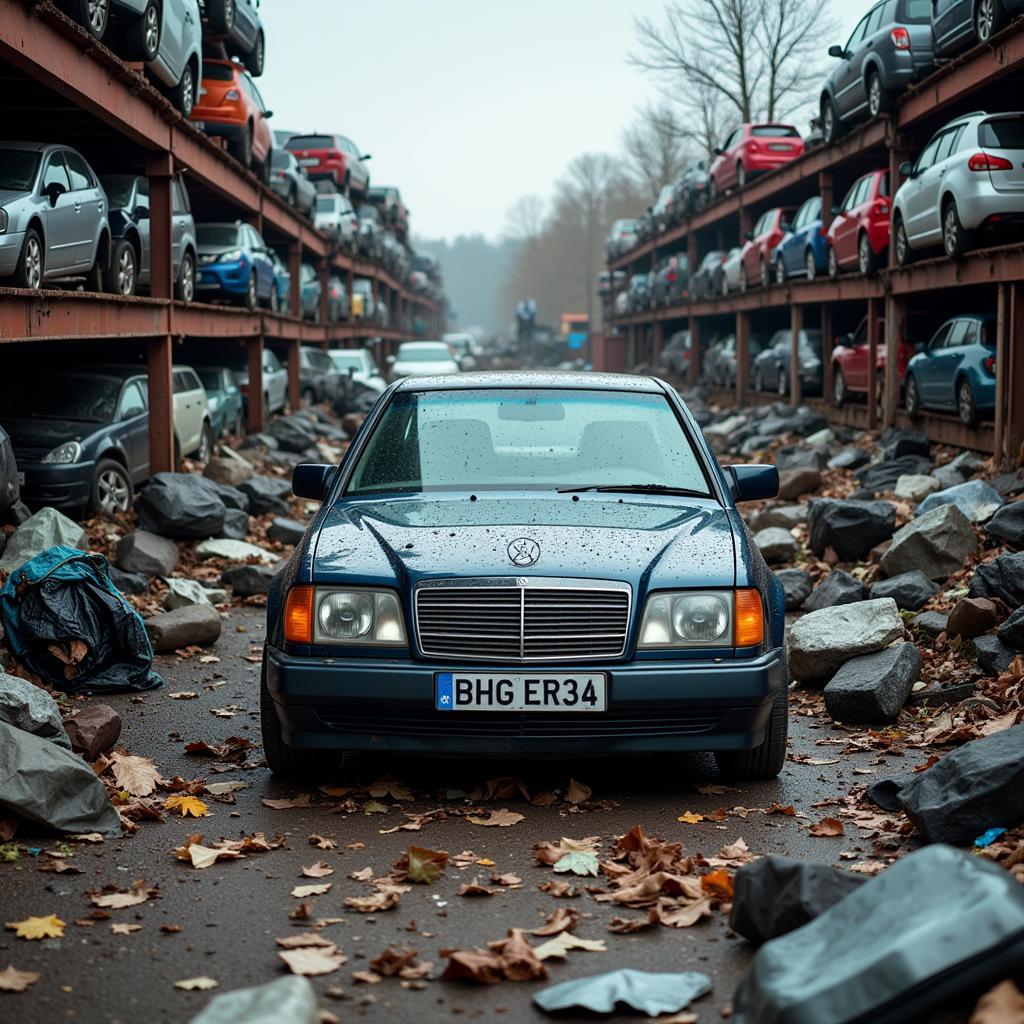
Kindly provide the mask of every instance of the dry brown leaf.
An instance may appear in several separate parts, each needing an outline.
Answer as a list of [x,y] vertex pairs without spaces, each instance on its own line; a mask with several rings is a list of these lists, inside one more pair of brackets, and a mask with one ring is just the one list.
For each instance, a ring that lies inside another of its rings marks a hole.
[[448,853],[444,851],[439,851],[413,846],[393,865],[393,873],[397,879],[405,878],[415,883],[430,884],[442,875],[448,860]]
[[378,779],[369,786],[368,791],[370,796],[376,798],[389,797],[397,801],[410,801],[414,798],[412,792],[398,780],[388,774]]
[[324,883],[322,884],[302,885],[294,887],[291,892],[291,896],[296,898],[303,899],[308,897],[326,894],[331,888],[331,883]]
[[1024,995],[1013,981],[1005,980],[984,994],[978,1002],[968,1024],[1024,1024]]
[[334,870],[330,865],[323,861],[319,861],[312,865],[301,867],[301,876],[311,878],[319,878],[326,877],[333,874]]
[[560,907],[548,916],[544,925],[532,931],[533,936],[552,936],[568,930],[572,930],[578,923],[581,916],[579,911],[573,907]]
[[23,992],[41,978],[39,973],[28,971],[21,971],[9,964],[6,969],[0,972],[0,991],[7,992]]
[[210,848],[201,844],[202,836],[190,836],[184,846],[175,849],[174,856],[180,860],[189,860],[195,869],[205,869],[222,859],[240,859],[244,856],[235,850],[220,848]]
[[117,935],[126,935],[142,930],[142,924],[126,923],[111,923],[110,926],[111,933]]
[[347,961],[347,957],[337,949],[336,945],[329,943],[324,945],[309,946],[278,951],[278,956],[293,974],[304,976],[317,976],[331,973],[337,970]]
[[366,984],[377,984],[382,981],[382,977],[373,971],[363,970],[353,972],[352,977],[355,982]]
[[585,802],[591,798],[593,792],[590,788],[574,779],[570,778],[570,783],[567,791],[565,795],[565,799],[568,803],[575,804],[580,804]]
[[373,868],[368,866],[367,867],[351,872],[348,877],[357,881],[363,882],[372,880],[373,876]]
[[178,810],[181,816],[202,817],[208,815],[208,809],[206,804],[196,796],[188,795],[178,795],[169,797],[165,800],[164,807],[169,810]]
[[765,814],[773,815],[795,816],[796,813],[794,805],[783,806],[777,802],[772,802],[766,810]]
[[277,810],[301,808],[307,808],[311,806],[311,794],[303,794],[291,799],[270,799],[264,798],[261,803],[266,807]]
[[276,942],[279,947],[286,949],[292,949],[310,947],[332,947],[335,945],[315,932],[307,932],[276,939]]
[[539,890],[547,893],[556,898],[571,898],[579,895],[579,890],[567,882],[559,880],[551,880],[538,885]]
[[513,873],[502,873],[504,874],[491,873],[491,880],[492,883],[508,887],[514,887],[522,884],[522,878]]
[[700,884],[705,893],[721,902],[729,902],[733,897],[733,885],[732,878],[726,870],[718,869],[701,877]]
[[393,888],[378,892],[366,897],[346,897],[344,901],[345,905],[354,909],[361,913],[371,913],[389,910],[398,905],[401,895]]
[[461,980],[484,984],[494,984],[503,980],[524,981],[547,977],[547,970],[543,962],[537,958],[535,951],[526,940],[521,929],[511,929],[506,939],[491,943],[488,950],[472,949],[468,950],[442,949],[440,954],[449,960],[441,977],[445,980]]
[[457,895],[465,897],[487,897],[495,895],[495,891],[479,883],[478,878],[474,877],[472,881],[464,884],[457,890]]
[[160,773],[151,758],[115,752],[111,756],[109,766],[119,789],[137,797],[147,796],[156,790],[160,777]]
[[308,838],[310,844],[322,850],[331,850],[337,848],[337,841],[331,838],[321,836],[316,834],[312,834]]
[[147,887],[144,881],[138,879],[129,890],[111,886],[107,887],[108,891],[100,893],[89,893],[89,899],[95,907],[107,909],[120,909],[139,905],[159,895],[159,886]]
[[493,779],[486,780],[484,800],[517,800],[530,801],[529,791],[523,782],[515,777],[501,777]]
[[491,826],[508,827],[516,824],[524,819],[524,815],[503,808],[503,809],[491,811],[487,819],[476,816],[467,816],[467,821],[475,825],[482,826]]
[[620,916],[613,917],[608,925],[609,930],[619,934],[628,934],[648,928],[659,923],[658,913],[655,908],[651,908],[645,917],[624,918]]
[[691,926],[703,918],[711,916],[710,899],[705,898],[691,902],[680,902],[669,900],[659,900],[656,910],[659,922],[665,925],[679,928]]
[[825,817],[822,820],[811,825],[808,830],[810,835],[817,837],[838,837],[844,835],[844,827],[842,822],[834,818]]
[[408,948],[391,946],[369,962],[371,970],[382,977],[391,977],[401,974],[403,970],[413,963],[417,956],[416,951]]

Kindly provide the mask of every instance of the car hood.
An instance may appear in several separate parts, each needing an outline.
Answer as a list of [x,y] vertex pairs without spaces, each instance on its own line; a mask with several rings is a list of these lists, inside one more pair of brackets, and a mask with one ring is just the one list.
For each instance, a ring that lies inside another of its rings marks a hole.
[[80,440],[104,426],[96,423],[62,419],[29,418],[27,419],[5,419],[4,426],[11,438],[12,444],[15,450],[33,450],[44,449],[49,450],[67,441]]
[[398,361],[393,364],[393,372],[397,375],[413,376],[420,375],[424,376],[457,373],[459,368],[456,362],[452,361],[426,361],[422,362],[410,361]]
[[[734,540],[727,512],[713,499],[580,495],[577,502],[571,495],[484,493],[471,500],[469,494],[430,494],[383,500],[352,500],[325,511],[314,551],[314,579],[318,582],[365,582],[403,588],[429,578],[505,576],[563,577],[628,581],[636,593],[664,587],[733,587],[736,576]],[[524,537],[535,541],[541,550],[537,562],[528,568],[515,567],[508,554],[509,542]]]
[[245,247],[237,244],[227,245],[221,244],[201,243],[197,243],[197,252],[201,255],[219,255],[240,249],[243,253],[243,257],[248,254]]
[[29,193],[17,190],[0,189],[0,205],[5,205],[19,201],[28,197]]

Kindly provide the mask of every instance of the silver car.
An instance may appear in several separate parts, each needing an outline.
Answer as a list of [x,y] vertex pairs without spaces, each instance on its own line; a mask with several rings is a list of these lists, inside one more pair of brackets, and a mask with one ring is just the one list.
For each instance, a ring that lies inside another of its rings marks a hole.
[[977,111],[951,121],[933,136],[913,164],[904,163],[899,170],[907,177],[893,199],[893,233],[897,263],[904,267],[913,259],[915,251],[941,244],[949,257],[958,257],[974,244],[975,232],[993,229],[1024,219],[1024,112],[989,114]]
[[366,348],[353,349],[346,349],[336,348],[327,350],[327,354],[338,371],[345,376],[350,374],[353,380],[366,386],[379,393],[385,389],[386,384],[372,356]]
[[722,264],[721,281],[721,291],[724,296],[741,290],[741,278],[743,274],[742,248],[733,248],[728,253]]
[[359,221],[350,200],[340,193],[317,194],[315,203],[314,226],[335,240],[347,247],[354,247],[359,229]]
[[270,187],[287,202],[312,220],[316,211],[317,191],[315,185],[309,179],[305,169],[298,164],[294,154],[283,148],[276,148],[272,151],[270,170]]
[[85,274],[89,290],[99,291],[110,259],[110,236],[107,195],[95,174],[80,153],[66,146],[23,142],[0,142],[0,277],[12,277],[14,286],[38,289],[48,280]]
[[389,377],[392,382],[407,377],[417,377],[444,374],[454,374],[461,371],[449,347],[444,341],[426,341],[405,342],[400,345],[396,356],[389,356],[387,360],[389,367]]

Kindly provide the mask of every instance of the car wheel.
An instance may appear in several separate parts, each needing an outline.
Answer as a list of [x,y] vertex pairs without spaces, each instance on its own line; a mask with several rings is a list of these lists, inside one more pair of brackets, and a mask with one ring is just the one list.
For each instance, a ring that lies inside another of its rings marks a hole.
[[877,71],[873,70],[869,72],[866,86],[869,114],[873,119],[888,111],[891,107],[891,95],[884,87]]
[[778,376],[777,387],[777,392],[780,397],[785,397],[788,392],[788,376],[784,370],[780,368]]
[[943,244],[946,255],[951,259],[957,258],[963,255],[969,247],[971,242],[970,233],[962,226],[955,203],[951,198],[945,206],[943,212]]
[[130,508],[132,500],[132,485],[130,477],[124,466],[112,459],[101,459],[96,468],[93,479],[88,507],[88,512],[93,515],[97,514],[114,515],[120,512],[125,512]]
[[783,688],[774,701],[764,740],[758,747],[744,751],[722,751],[714,754],[717,766],[722,775],[734,780],[745,779],[769,779],[777,777],[785,763],[787,748],[788,714],[788,689]]
[[228,146],[230,154],[245,167],[250,167],[252,162],[252,136],[251,125],[246,124],[241,131],[237,140]]
[[838,279],[839,273],[838,259],[835,252],[834,248],[830,246],[827,251],[827,261],[828,277],[834,281]]
[[763,257],[759,260],[759,272],[760,284],[762,288],[769,288],[771,281],[771,275],[767,263]]
[[915,419],[919,416],[921,411],[920,400],[916,378],[912,375],[908,373],[905,386],[905,407],[909,418]]
[[110,261],[109,240],[104,237],[100,241],[97,246],[94,262],[85,275],[85,290],[98,293],[104,291],[104,281]]
[[109,16],[110,0],[70,0],[67,6],[68,13],[73,19],[81,24],[95,39],[100,40],[104,38],[109,22]]
[[986,43],[993,34],[1003,28],[1007,21],[1006,12],[1000,0],[978,0],[975,8],[974,23],[975,32],[977,39],[980,43]]
[[103,274],[103,290],[109,293],[124,296],[135,295],[137,279],[137,260],[134,247],[131,242],[125,239],[121,239],[116,243],[110,264]]
[[899,267],[907,267],[913,260],[913,255],[906,232],[905,226],[900,216],[895,217],[895,251],[896,261]]
[[176,298],[186,303],[193,301],[195,292],[195,264],[194,257],[191,252],[186,252],[182,259],[176,286]]
[[822,101],[820,111],[820,121],[824,145],[832,145],[837,141],[841,132],[839,118],[834,103],[831,98],[826,96]]
[[170,95],[174,105],[186,119],[190,117],[195,103],[196,95],[196,89],[195,74],[192,63],[187,63],[183,71],[181,79]]
[[786,275],[784,263],[782,257],[778,255],[775,265],[775,280],[778,285],[784,285],[786,281]]
[[858,246],[858,266],[861,274],[868,276],[872,275],[876,272],[878,260],[871,246],[870,241],[866,232],[862,232],[859,239]]
[[848,395],[844,374],[840,366],[836,365],[834,370],[833,389],[834,402],[837,407],[841,407],[845,405]]
[[814,281],[817,276],[817,272],[816,261],[813,250],[808,249],[805,255],[806,276],[808,281]]
[[740,161],[738,161],[736,169],[736,174],[737,188],[741,189],[745,188],[747,181],[747,175],[744,164]]
[[206,463],[209,459],[212,451],[214,441],[211,427],[209,423],[204,423],[201,432],[199,446],[195,454],[195,458],[200,462]]
[[152,0],[147,5],[141,17],[135,19],[125,26],[122,35],[126,59],[148,62],[156,58],[160,49],[161,29],[160,8],[156,0]]
[[246,68],[253,77],[260,77],[264,69],[265,47],[264,35],[261,30],[257,36],[253,49],[243,57],[243,63]]
[[256,277],[255,272],[251,272],[249,277],[245,294],[243,298],[243,304],[248,309],[253,310],[258,307],[258,298]]
[[967,426],[975,426],[980,418],[976,405],[972,387],[968,378],[963,377],[957,386],[957,413],[962,423]]
[[15,287],[37,290],[41,288],[44,275],[44,251],[41,237],[35,228],[29,228],[25,235],[13,277]]
[[226,35],[231,33],[234,29],[236,9],[234,0],[207,0],[205,7],[208,19],[214,34]]

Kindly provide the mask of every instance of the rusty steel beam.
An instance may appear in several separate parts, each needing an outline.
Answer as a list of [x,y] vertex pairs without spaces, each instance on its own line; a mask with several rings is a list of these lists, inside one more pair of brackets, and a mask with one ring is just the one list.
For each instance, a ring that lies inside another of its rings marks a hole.
[[867,330],[868,345],[867,362],[867,387],[868,429],[873,430],[877,428],[878,412],[877,360],[879,339],[878,328],[883,308],[879,299],[873,298],[868,301],[867,314],[868,319]]
[[748,397],[750,319],[749,313],[742,311],[737,311],[735,328],[736,338],[736,364],[735,401],[739,406],[743,406]]
[[790,307],[790,379],[789,383],[790,397],[790,404],[795,407],[801,404],[802,393],[800,375],[799,346],[799,336],[803,326],[803,306],[793,303]]
[[831,305],[827,302],[822,302],[819,307],[819,322],[822,342],[823,378],[823,397],[828,405],[832,406],[834,395],[834,369],[832,355],[834,344],[832,312]]
[[1024,287],[1020,282],[1009,285],[1006,300],[1009,328],[1005,367],[997,367],[997,371],[1002,377],[1006,394],[1006,415],[1001,438],[1002,458],[1007,465],[1015,467],[1024,463]]
[[888,428],[895,424],[898,412],[901,383],[899,376],[898,356],[900,344],[900,337],[907,306],[905,298],[897,295],[890,294],[885,297],[885,336],[884,340],[886,355],[885,380],[883,394],[883,427]]
[[137,297],[122,298],[101,294],[47,290],[39,292],[0,288],[0,343],[58,340],[142,338],[169,334],[168,301]]
[[1024,280],[1024,244],[1017,243],[969,253],[962,259],[954,261],[941,256],[889,271],[892,293],[899,294],[941,290],[963,286],[994,284]]
[[262,334],[248,340],[246,348],[249,380],[247,397],[248,429],[253,433],[261,431],[264,427],[269,410],[265,408],[263,388],[263,365],[264,340]]
[[147,343],[147,380],[149,411],[148,422],[150,475],[174,470],[173,380],[172,375],[173,343],[169,334],[149,339]]

